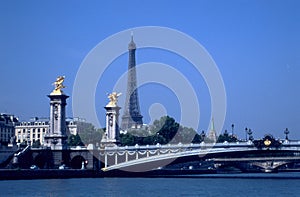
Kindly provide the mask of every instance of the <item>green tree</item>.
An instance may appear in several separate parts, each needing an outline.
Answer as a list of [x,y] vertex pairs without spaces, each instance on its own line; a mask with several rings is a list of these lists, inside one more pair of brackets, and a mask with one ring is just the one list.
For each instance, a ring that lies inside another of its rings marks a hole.
[[125,133],[127,134],[120,134],[120,138],[121,146],[135,146],[133,145],[137,144],[137,142],[135,136],[129,133]]
[[201,143],[203,140],[201,136],[200,134],[199,136],[198,132],[194,137],[192,141],[192,143]]
[[203,140],[205,136],[199,135],[194,129],[182,126],[176,122],[174,118],[167,116],[162,116],[159,120],[155,120],[152,125],[151,125],[146,130],[145,128],[141,129],[132,129],[128,130],[126,134],[121,134],[120,136],[121,146],[132,146],[137,144],[142,145],[151,145],[173,143],[177,144],[178,142],[185,143],[199,143]]
[[196,131],[192,128],[185,127],[181,126],[180,125],[178,130],[177,133],[172,141],[174,143],[186,143],[184,144],[191,143],[195,143],[194,138],[195,140],[196,135],[198,135]]
[[81,140],[80,136],[77,134],[75,135],[70,135],[68,139],[68,146],[84,146],[84,144]]
[[32,144],[32,147],[35,148],[39,148],[41,145],[40,140],[35,141],[35,139]]
[[168,116],[164,116],[159,119],[161,120],[155,120],[153,124],[153,131],[155,131],[155,133],[158,133],[158,136],[162,136],[165,139],[163,144],[168,143],[173,139],[177,132],[180,126],[175,120],[175,119]]
[[229,142],[234,142],[238,141],[237,137],[232,135],[229,135],[226,129],[225,132],[222,134],[220,134],[217,140],[218,143],[222,143],[226,141]]
[[104,129],[97,129],[91,124],[86,124],[85,122],[84,128],[80,129],[82,130],[79,134],[83,143],[86,145],[90,144],[94,144],[95,145],[100,142],[104,133]]

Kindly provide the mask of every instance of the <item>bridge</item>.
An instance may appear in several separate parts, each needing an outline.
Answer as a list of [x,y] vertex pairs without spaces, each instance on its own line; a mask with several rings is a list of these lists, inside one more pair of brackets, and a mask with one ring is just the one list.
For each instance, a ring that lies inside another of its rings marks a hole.
[[229,142],[219,143],[207,143],[203,142],[198,144],[178,144],[135,146],[107,146],[95,147],[91,146],[85,147],[70,147],[64,150],[55,150],[40,148],[33,148],[28,146],[20,151],[14,154],[13,160],[10,156],[12,164],[18,164],[18,168],[28,168],[32,165],[36,165],[41,169],[57,169],[62,163],[71,169],[87,169],[100,171],[107,174],[117,172],[147,172],[165,170],[174,171],[181,171],[189,173],[194,173],[205,170],[208,171],[236,170],[244,172],[254,171],[273,172],[279,169],[291,169],[300,168],[300,141],[281,140],[275,139],[271,136],[267,135],[262,139],[258,140],[228,143]]
[[107,172],[117,170],[132,172],[142,172],[163,169],[175,169],[180,170],[187,169],[191,170],[204,169],[210,169],[219,170],[233,168],[243,171],[254,171],[273,172],[281,168],[288,168],[295,164],[300,163],[300,141],[277,140],[267,135],[264,139],[245,142],[238,142],[230,143],[226,142],[213,144],[209,143],[192,144],[160,145],[150,146],[114,147],[105,147],[100,153],[100,159],[102,163],[102,171]]

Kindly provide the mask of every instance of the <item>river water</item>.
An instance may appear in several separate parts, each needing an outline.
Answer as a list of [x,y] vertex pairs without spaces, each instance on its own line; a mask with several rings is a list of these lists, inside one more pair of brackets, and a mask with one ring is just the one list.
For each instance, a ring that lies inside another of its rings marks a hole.
[[0,196],[47,196],[51,197],[58,196],[105,196],[109,197],[128,196],[141,196],[145,197],[149,196],[153,197],[162,196],[228,196],[262,196],[266,197],[270,196],[274,197],[279,196],[300,196],[300,173],[279,173],[277,174],[233,174],[211,175],[202,175],[186,177],[162,178],[96,178],[74,179],[63,179],[19,180],[0,181]]

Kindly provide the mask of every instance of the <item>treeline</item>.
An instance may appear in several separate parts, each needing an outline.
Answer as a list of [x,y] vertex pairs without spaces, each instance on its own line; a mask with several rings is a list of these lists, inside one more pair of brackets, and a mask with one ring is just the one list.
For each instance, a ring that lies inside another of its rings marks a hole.
[[200,135],[197,134],[195,130],[191,128],[183,127],[172,118],[168,116],[160,117],[160,120],[155,120],[149,127],[137,130],[136,129],[128,130],[126,134],[121,134],[120,136],[121,146],[132,146],[137,144],[140,145],[147,145],[166,144],[171,143],[175,144],[180,142],[183,143],[194,143],[201,142]]
[[[192,128],[185,127],[176,122],[174,118],[167,116],[162,116],[159,120],[155,120],[152,125],[147,126],[140,129],[130,129],[125,133],[120,133],[120,140],[121,146],[133,146],[137,144],[140,145],[154,145],[159,144],[163,145],[169,143],[174,144],[183,143],[181,144],[194,143],[200,143],[202,142],[209,143],[213,141],[207,137],[204,131],[198,133]],[[68,146],[81,146],[90,144],[99,145],[103,135],[105,129],[96,129],[92,124],[87,128],[83,132],[78,135],[70,135],[68,139]],[[236,136],[229,135],[226,130],[224,133],[218,136],[217,142],[233,142],[237,141]]]
[[[174,144],[183,143],[181,144],[194,143],[199,143],[203,142],[208,143],[214,142],[207,137],[204,131],[199,134],[193,129],[182,126],[174,120],[174,118],[168,116],[160,117],[160,120],[155,120],[152,125],[147,128],[136,130],[130,130],[125,134],[120,135],[121,146],[132,146],[137,144],[140,145],[146,145],[167,144],[169,143]],[[228,142],[233,142],[237,141],[237,137],[230,135],[225,130],[225,133],[220,135],[217,140],[219,143],[227,141]]]

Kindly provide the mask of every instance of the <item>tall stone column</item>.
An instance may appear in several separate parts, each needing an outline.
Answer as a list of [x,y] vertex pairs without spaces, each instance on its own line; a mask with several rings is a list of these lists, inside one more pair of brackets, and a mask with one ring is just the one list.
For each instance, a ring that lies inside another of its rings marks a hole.
[[58,77],[56,82],[54,84],[56,87],[48,97],[50,98],[50,114],[49,131],[45,134],[44,139],[44,146],[51,148],[53,150],[59,150],[66,149],[67,147],[66,120],[65,122],[66,116],[66,104],[67,106],[66,100],[69,96],[65,95],[61,89],[64,88],[63,84],[62,84],[64,80],[64,77]]
[[119,144],[120,143],[119,138],[120,133],[119,130],[119,109],[120,111],[121,107],[117,106],[117,98],[122,94],[118,94],[115,92],[114,92],[107,97],[110,99],[110,102],[104,107],[106,111],[106,130],[104,136],[102,137],[101,144],[105,146],[114,146]]

